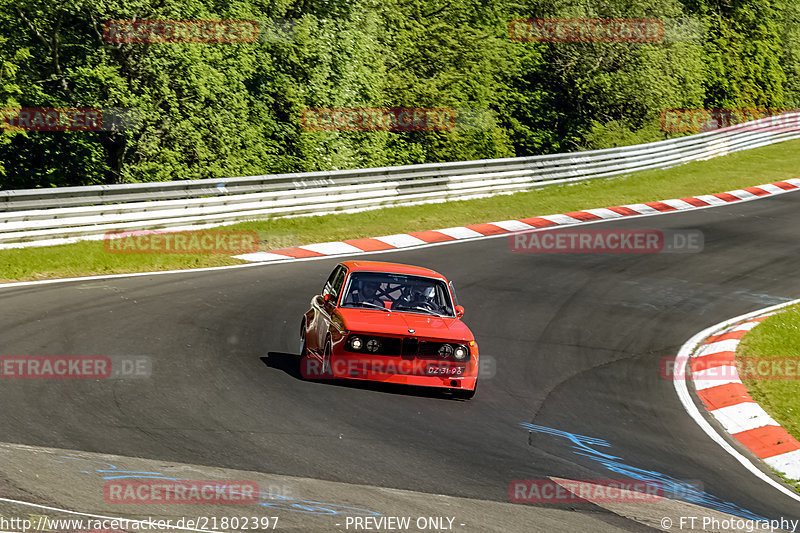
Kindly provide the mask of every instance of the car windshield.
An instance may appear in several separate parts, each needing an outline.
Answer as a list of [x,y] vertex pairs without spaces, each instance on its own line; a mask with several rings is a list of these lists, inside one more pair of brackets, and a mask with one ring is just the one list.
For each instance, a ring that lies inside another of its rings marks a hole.
[[452,301],[445,282],[441,280],[427,277],[401,274],[374,272],[353,272],[350,277],[345,290],[341,305],[347,307],[377,308],[386,310],[426,314],[451,317],[455,316]]

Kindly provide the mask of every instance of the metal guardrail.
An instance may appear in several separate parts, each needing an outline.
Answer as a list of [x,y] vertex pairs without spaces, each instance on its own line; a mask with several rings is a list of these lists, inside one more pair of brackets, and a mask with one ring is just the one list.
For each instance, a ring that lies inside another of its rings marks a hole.
[[[707,159],[800,137],[800,126],[762,126],[755,121],[723,129],[669,140],[618,148],[552,155],[363,169],[165,182],[0,191],[0,248],[49,245],[101,238],[106,232],[164,228],[181,229],[208,227],[261,218],[327,214],[335,212],[352,212],[383,207],[460,200],[526,191],[547,185],[609,177],[640,170],[666,168],[687,162]],[[787,122],[798,124],[799,113],[789,113]]]

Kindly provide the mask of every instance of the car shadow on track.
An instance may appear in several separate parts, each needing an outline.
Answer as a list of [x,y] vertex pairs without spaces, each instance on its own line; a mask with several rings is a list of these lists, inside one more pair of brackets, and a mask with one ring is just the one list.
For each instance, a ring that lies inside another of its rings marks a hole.
[[456,399],[444,390],[439,390],[434,388],[384,383],[371,381],[348,379],[309,379],[301,375],[300,364],[300,356],[297,354],[281,352],[268,352],[267,356],[260,358],[263,363],[269,367],[281,370],[292,377],[301,381],[312,382],[329,385],[380,392],[391,394],[443,399]]

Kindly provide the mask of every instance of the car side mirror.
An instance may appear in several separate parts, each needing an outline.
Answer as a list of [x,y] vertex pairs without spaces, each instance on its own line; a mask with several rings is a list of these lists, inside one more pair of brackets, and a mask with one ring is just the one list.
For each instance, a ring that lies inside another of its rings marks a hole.
[[462,318],[463,317],[465,312],[465,308],[464,307],[460,305],[456,305],[455,308],[456,317],[458,318]]

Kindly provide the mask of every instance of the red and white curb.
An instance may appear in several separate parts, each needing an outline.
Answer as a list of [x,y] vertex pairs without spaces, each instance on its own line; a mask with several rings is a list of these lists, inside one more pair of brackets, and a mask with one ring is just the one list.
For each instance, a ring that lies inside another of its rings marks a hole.
[[[710,386],[705,386],[701,375],[695,377],[700,388],[696,388],[698,396],[704,391],[702,401],[711,411],[712,416],[739,442],[751,449],[761,460],[754,462],[751,456],[746,456],[733,446],[716,427],[712,425],[700,411],[689,391],[688,379],[672,379],[679,400],[688,414],[709,437],[753,475],[794,500],[800,502],[800,494],[768,475],[763,468],[764,463],[785,474],[790,478],[797,479],[800,472],[800,457],[795,449],[782,447],[784,442],[772,441],[775,421],[762,411],[753,411],[753,406],[737,407],[740,403],[754,403],[742,388],[730,388],[728,393],[719,394],[720,388],[713,392],[712,387],[736,384],[736,380],[728,383],[717,380]],[[740,337],[762,318],[788,307],[800,304],[800,300],[794,300],[758,310],[733,318],[699,332],[682,345],[674,361],[674,376],[687,377],[686,369],[693,360],[697,361],[696,368],[700,365],[700,358],[715,355],[723,359],[733,352]],[[734,369],[724,369],[730,373]]]
[[613,207],[589,209],[562,214],[548,215],[515,220],[510,220],[434,230],[410,232],[379,237],[320,243],[281,249],[237,255],[232,257],[251,262],[265,262],[317,257],[348,255],[418,247],[459,241],[493,237],[525,231],[627,217],[652,215],[711,207],[780,194],[800,189],[800,178],[793,178],[784,181],[715,194],[626,205]]
[[768,312],[721,329],[705,339],[692,356],[690,363],[691,375],[697,395],[710,413],[725,429],[735,439],[770,466],[793,480],[800,480],[800,443],[783,428],[751,398],[739,377],[735,363],[736,347],[746,333],[775,312]]

